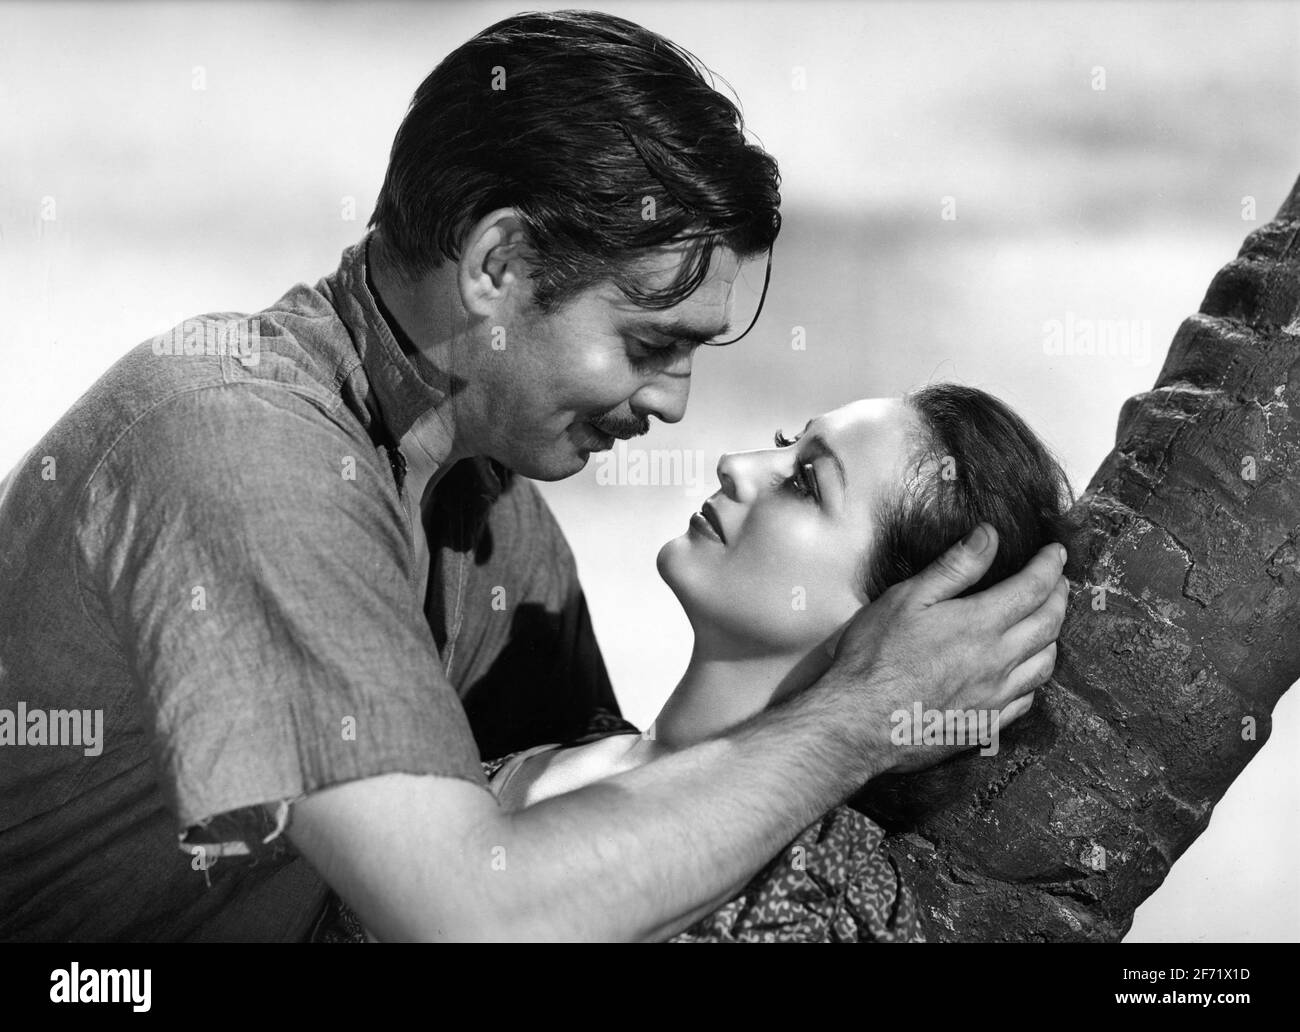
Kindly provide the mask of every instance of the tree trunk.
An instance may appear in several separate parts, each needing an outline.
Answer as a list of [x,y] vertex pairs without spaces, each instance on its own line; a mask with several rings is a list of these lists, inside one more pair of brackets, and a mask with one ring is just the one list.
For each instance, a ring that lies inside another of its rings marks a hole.
[[1120,414],[1116,444],[1073,509],[1075,524],[1067,570],[1072,590],[1053,680],[1038,691],[1033,711],[1004,733],[996,757],[971,753],[922,774],[880,780],[853,801],[890,829],[886,847],[917,896],[930,940],[1118,941],[1129,930],[1135,908],[1160,885],[1173,863],[1207,826],[1214,805],[1268,737],[1273,706],[1300,674],[1300,429],[1289,406],[1300,405],[1300,185],[1298,181],[1274,222],[1249,235],[1238,257],[1216,276],[1198,313],[1181,324],[1154,389],[1127,401]]

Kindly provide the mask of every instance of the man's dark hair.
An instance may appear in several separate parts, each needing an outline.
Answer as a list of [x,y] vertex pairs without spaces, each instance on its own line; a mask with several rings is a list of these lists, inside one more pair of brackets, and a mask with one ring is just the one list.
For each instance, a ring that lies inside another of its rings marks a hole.
[[[459,255],[464,234],[486,213],[503,206],[516,208],[538,257],[532,276],[536,303],[547,312],[596,282],[612,278],[629,300],[645,308],[668,308],[687,298],[705,280],[714,250],[720,244],[745,260],[769,251],[780,229],[778,166],[770,154],[746,140],[739,108],[710,85],[697,58],[663,37],[622,18],[596,11],[525,13],[498,22],[452,52],[421,84],[396,135],[384,183],[369,225],[378,228],[408,274],[419,275]],[[677,279],[664,290],[649,292],[638,287],[632,265],[654,247],[690,240]]]
[[1065,516],[1074,499],[1065,472],[1036,435],[1005,403],[980,389],[942,382],[911,391],[905,399],[920,418],[921,430],[914,457],[915,475],[897,495],[884,501],[877,512],[877,530],[864,561],[861,582],[868,600],[925,568],[978,523],[991,523],[998,533],[998,555],[982,579],[962,595],[979,591],[1020,570],[1043,545],[1056,541],[1067,544],[1071,529]]

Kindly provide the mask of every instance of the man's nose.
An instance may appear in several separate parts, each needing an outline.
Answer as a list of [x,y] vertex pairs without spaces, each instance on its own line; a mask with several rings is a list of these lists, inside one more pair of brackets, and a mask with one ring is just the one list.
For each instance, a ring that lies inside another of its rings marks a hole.
[[643,416],[653,415],[666,423],[678,423],[685,415],[690,391],[691,377],[691,365],[688,357],[684,362],[676,363],[673,369],[660,371],[654,379],[640,388],[632,397],[631,404],[634,411]]

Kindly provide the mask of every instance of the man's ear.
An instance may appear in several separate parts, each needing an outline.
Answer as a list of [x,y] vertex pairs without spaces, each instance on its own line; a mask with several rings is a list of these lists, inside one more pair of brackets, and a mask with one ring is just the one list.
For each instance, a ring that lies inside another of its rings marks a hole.
[[466,234],[457,270],[458,287],[464,307],[470,314],[482,317],[490,316],[504,294],[511,289],[530,284],[525,268],[532,255],[523,225],[513,208],[501,208],[486,214]]

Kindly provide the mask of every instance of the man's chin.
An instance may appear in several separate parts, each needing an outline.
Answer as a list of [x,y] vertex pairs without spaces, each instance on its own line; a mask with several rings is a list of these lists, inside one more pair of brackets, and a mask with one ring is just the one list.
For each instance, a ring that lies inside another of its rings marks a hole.
[[551,454],[540,456],[529,456],[512,464],[511,468],[517,473],[529,479],[545,482],[552,482],[562,480],[581,472],[587,465],[591,453],[585,450],[567,450],[567,454]]

